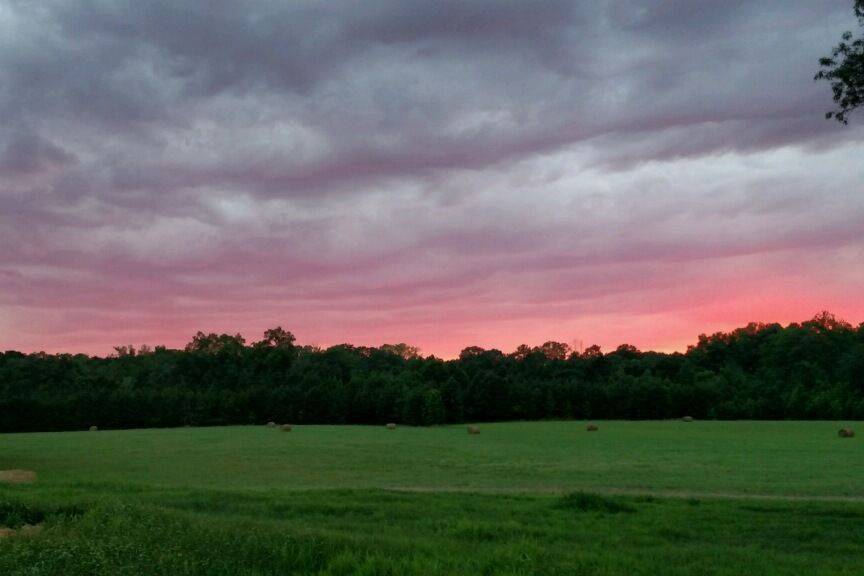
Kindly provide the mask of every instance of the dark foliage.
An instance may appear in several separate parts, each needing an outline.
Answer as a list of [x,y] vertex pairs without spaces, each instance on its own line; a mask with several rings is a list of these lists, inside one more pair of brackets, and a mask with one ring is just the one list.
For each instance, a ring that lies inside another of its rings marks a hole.
[[[861,106],[864,101],[864,37],[854,39],[851,30],[842,34],[841,42],[833,49],[830,57],[824,57],[820,59],[821,70],[815,76],[815,80],[826,80],[830,82],[834,100],[838,106],[837,110],[826,113],[826,119],[834,118],[843,124],[847,124],[849,114],[857,108]],[[855,0],[853,8],[860,25],[864,27],[864,0]]]
[[609,513],[613,514],[621,512],[636,512],[634,507],[620,500],[607,497],[601,495],[583,492],[580,491],[567,494],[560,499],[556,506],[557,508],[579,512],[590,512]]
[[268,422],[380,424],[391,422],[419,425],[472,421],[554,419],[666,419],[689,415],[699,419],[864,419],[864,324],[855,328],[825,312],[807,322],[783,327],[777,324],[754,324],[726,333],[703,336],[685,353],[642,352],[626,344],[605,355],[595,345],[580,353],[554,341],[535,348],[521,346],[512,354],[474,347],[465,349],[458,359],[448,361],[419,355],[415,347],[392,345],[373,348],[339,345],[323,350],[295,345],[293,335],[281,329],[269,330],[262,341],[247,345],[240,336],[198,334],[184,350],[120,348],[108,359],[81,355],[8,352],[0,354],[0,432],[85,429],[92,425],[114,428],[263,423]]

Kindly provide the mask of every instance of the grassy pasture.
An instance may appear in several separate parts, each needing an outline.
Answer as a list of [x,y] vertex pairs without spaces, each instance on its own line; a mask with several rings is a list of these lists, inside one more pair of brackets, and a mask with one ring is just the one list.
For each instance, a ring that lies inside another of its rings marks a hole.
[[0,538],[0,574],[818,574],[863,574],[864,566],[864,446],[859,438],[838,439],[836,430],[853,422],[600,422],[600,432],[587,433],[583,422],[483,424],[479,435],[468,435],[464,426],[387,430],[382,427],[295,426],[292,433],[262,426],[2,435],[0,439],[0,469],[30,469],[39,475],[36,484],[0,485],[0,525],[43,524],[41,533]]
[[380,427],[346,426],[295,426],[291,433],[263,426],[17,434],[0,436],[0,468],[35,469],[44,485],[87,483],[133,484],[145,487],[177,487],[250,490],[344,489],[393,488],[424,491],[521,492],[561,492],[575,490],[710,493],[737,495],[864,496],[864,447],[858,439],[838,440],[837,429],[855,424],[828,422],[600,422],[600,432],[587,433],[583,422],[484,423],[480,435],[468,435],[464,426],[425,428],[401,427],[392,432]]

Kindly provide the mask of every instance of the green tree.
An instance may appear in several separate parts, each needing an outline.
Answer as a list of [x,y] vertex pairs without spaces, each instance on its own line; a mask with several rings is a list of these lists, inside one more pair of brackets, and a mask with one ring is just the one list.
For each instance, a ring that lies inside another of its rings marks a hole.
[[423,396],[422,421],[424,425],[428,426],[440,424],[445,421],[445,409],[441,393],[437,389],[431,388],[424,391]]
[[287,331],[280,327],[266,330],[264,334],[264,339],[256,344],[256,346],[270,348],[281,348],[290,350],[293,349],[296,338],[290,331]]
[[245,345],[245,340],[239,333],[233,336],[228,334],[218,334],[212,333],[208,334],[198,331],[190,343],[186,346],[185,351],[212,354],[222,353],[227,354],[241,354]]

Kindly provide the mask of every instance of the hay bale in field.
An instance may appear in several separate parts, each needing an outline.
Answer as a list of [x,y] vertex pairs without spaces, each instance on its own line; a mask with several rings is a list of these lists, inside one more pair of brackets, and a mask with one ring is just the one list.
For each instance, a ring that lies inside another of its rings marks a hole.
[[37,481],[37,476],[35,472],[30,470],[12,469],[8,470],[0,470],[0,483],[20,484],[21,483],[31,483]]
[[692,422],[693,420],[694,419],[690,416],[684,416],[682,419],[683,422]]
[[396,424],[394,423],[388,423],[385,427],[389,430],[395,430],[396,428]]
[[480,434],[480,430],[479,427],[472,425],[467,426],[467,431],[469,435],[475,435]]
[[854,430],[853,430],[849,428],[841,428],[838,432],[838,436],[841,438],[851,438],[855,436]]
[[94,425],[89,427],[89,431],[93,432],[94,431],[98,431],[98,426],[97,426]]
[[593,424],[588,424],[586,428],[586,429],[588,432],[597,431],[599,430],[599,427],[597,425]]
[[266,425],[268,427],[276,427],[276,423],[272,421],[268,421]]
[[284,424],[280,426],[280,430],[284,432],[291,432],[292,430],[292,425],[288,424]]
[[25,524],[20,529],[16,530],[6,527],[0,526],[0,538],[16,535],[27,536],[33,536],[38,534],[42,529],[42,525],[29,525]]
[[34,536],[38,534],[42,531],[43,527],[41,524],[29,525],[31,524],[24,524],[18,531],[19,535],[26,536]]

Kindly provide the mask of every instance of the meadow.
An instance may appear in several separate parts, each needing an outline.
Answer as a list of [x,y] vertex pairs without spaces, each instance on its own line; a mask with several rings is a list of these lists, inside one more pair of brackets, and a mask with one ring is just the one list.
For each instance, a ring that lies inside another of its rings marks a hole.
[[[602,421],[598,432],[586,432],[584,422],[482,423],[480,435],[468,435],[464,426],[421,427],[295,426],[290,433],[263,426],[17,434],[0,435],[0,469],[32,469],[38,476],[36,483],[0,484],[0,524],[17,531],[0,540],[0,574],[754,574],[864,574],[864,451],[859,438],[838,439],[837,428],[857,425],[847,422]],[[24,525],[40,525],[39,532],[20,530]]]

